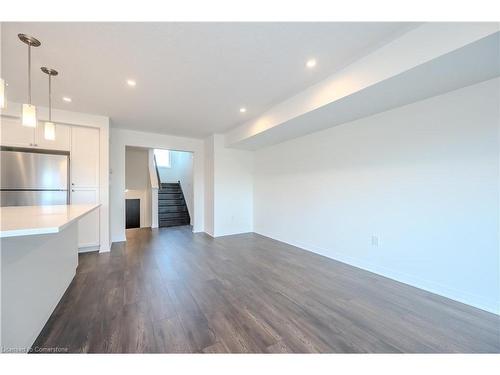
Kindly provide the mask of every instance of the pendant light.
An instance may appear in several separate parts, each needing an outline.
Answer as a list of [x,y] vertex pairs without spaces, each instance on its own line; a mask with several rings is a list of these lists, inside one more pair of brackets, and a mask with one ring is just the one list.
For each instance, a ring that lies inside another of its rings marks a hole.
[[0,109],[4,109],[6,104],[6,95],[5,90],[6,92],[6,84],[4,80],[0,78]]
[[28,45],[28,103],[22,105],[22,125],[29,127],[36,127],[37,123],[36,110],[36,106],[32,105],[31,98],[31,47],[37,47],[42,44],[35,38],[31,36],[24,34],[18,34],[18,38],[24,43]]
[[44,122],[44,138],[47,140],[55,140],[55,124],[52,122],[51,117],[51,80],[53,76],[57,76],[59,74],[56,70],[45,67],[42,67],[41,70],[48,75],[49,79],[49,117],[48,122]]

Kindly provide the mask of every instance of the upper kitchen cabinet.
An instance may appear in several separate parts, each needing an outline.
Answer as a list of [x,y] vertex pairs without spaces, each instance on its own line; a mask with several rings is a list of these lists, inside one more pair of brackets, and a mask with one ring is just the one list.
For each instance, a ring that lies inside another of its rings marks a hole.
[[70,162],[71,168],[71,186],[76,187],[97,188],[99,184],[99,129],[95,128],[79,127],[72,127],[71,132],[71,158]]
[[26,127],[21,125],[21,119],[17,118],[2,117],[0,122],[1,122],[0,140],[2,146],[29,147],[34,147],[35,141],[35,135],[34,128]]
[[71,143],[71,127],[67,125],[59,124],[55,124],[55,140],[46,140],[44,134],[45,130],[43,122],[39,122],[35,132],[35,147],[44,149],[55,150],[69,151]]
[[55,131],[55,140],[46,140],[44,134],[44,122],[39,122],[37,128],[26,127],[21,125],[21,120],[7,117],[2,117],[1,122],[1,129],[0,138],[2,146],[7,146],[33,148],[38,148],[43,149],[69,151],[71,143],[71,127],[66,125],[56,124]]

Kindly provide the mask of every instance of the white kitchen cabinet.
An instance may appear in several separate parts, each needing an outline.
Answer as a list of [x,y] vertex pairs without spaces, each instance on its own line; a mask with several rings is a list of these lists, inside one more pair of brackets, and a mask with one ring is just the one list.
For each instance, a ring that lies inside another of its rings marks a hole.
[[35,132],[35,144],[36,148],[46,149],[51,150],[56,150],[69,151],[71,142],[71,127],[67,125],[59,124],[55,124],[55,140],[46,140],[44,135],[45,129],[43,122],[39,122]]
[[[71,150],[70,155],[71,175],[70,179],[71,199],[71,204],[88,204],[99,203],[99,152],[100,148],[99,141],[99,129],[75,126],[71,127]],[[88,247],[92,248],[100,245],[100,232],[99,209],[85,216],[79,223],[79,238],[78,240],[80,251],[85,251]]]
[[27,147],[34,147],[35,141],[35,133],[34,128],[26,127],[21,125],[21,119],[16,118],[2,117],[0,123],[1,121],[1,125],[0,140],[2,146]]
[[21,125],[21,119],[2,117],[1,120],[1,129],[0,138],[2,146],[7,146],[33,148],[68,151],[70,150],[71,131],[71,127],[67,125],[56,124],[55,140],[51,141],[45,139],[44,132],[44,122],[40,121],[36,128],[26,127]]
[[[92,249],[100,244],[99,225],[100,227],[99,213],[100,209],[96,209],[85,216],[78,222],[78,247],[85,252],[85,248],[91,247]],[[71,204],[84,204],[99,203],[99,188],[87,189],[72,188],[70,197],[71,201]]]
[[71,136],[71,186],[79,188],[97,188],[99,185],[99,129],[95,128],[78,127],[72,127]]

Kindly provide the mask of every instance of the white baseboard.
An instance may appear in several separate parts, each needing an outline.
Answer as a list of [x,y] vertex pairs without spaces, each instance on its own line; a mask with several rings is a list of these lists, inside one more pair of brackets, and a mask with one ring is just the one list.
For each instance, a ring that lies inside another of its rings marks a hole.
[[78,248],[78,253],[83,253],[96,251],[100,251],[100,245],[95,245],[93,246],[89,246]]

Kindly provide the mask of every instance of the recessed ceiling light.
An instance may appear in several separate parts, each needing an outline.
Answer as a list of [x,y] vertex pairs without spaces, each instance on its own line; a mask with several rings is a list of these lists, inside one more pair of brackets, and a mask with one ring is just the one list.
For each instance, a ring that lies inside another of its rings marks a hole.
[[72,99],[68,97],[63,97],[62,99],[64,100],[62,101],[69,102],[67,103],[72,102]]
[[135,87],[136,85],[136,81],[129,79],[128,81],[127,79],[127,84],[132,87]]
[[241,107],[239,111],[242,113],[245,113],[247,111],[246,108],[242,107],[242,109]]
[[306,62],[306,66],[309,68],[311,68],[315,67],[317,62],[316,61],[315,59],[311,59]]

